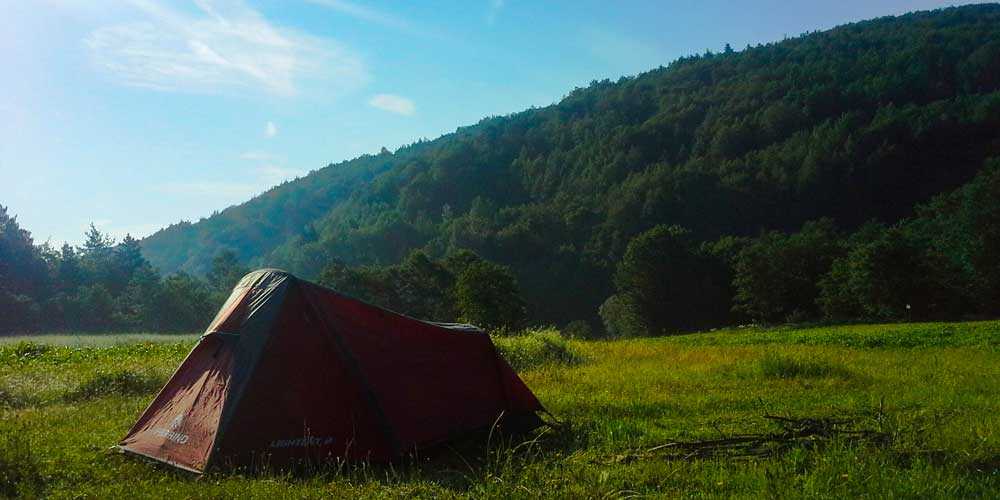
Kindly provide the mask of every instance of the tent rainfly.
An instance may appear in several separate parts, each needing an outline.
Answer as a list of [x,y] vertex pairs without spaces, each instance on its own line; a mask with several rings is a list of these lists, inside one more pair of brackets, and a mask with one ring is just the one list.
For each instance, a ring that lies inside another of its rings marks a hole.
[[542,424],[536,412],[543,411],[542,405],[497,352],[489,336],[474,326],[424,322],[375,307],[280,271],[264,269],[250,273],[241,280],[203,336],[118,446],[120,450],[198,473],[219,464],[238,465],[265,461],[272,465],[329,458],[386,460],[500,423],[507,428],[530,429]]

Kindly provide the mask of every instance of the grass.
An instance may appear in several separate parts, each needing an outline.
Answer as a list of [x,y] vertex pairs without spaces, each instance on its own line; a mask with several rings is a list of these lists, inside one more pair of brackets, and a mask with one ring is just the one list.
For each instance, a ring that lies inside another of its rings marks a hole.
[[[105,451],[123,435],[195,341],[193,336],[111,343],[79,336],[75,342],[6,341],[0,347],[0,496],[105,497],[425,497],[618,497],[633,496],[838,498],[860,496],[920,498],[996,497],[1000,480],[1000,322],[831,326],[802,329],[738,329],[668,338],[609,341],[565,341],[550,329],[496,340],[498,350],[508,358],[547,408],[566,424],[557,431],[549,430],[524,443],[468,442],[433,457],[404,460],[391,465],[337,464],[301,471],[212,473],[199,479]],[[774,430],[763,414],[802,417],[842,417],[855,419],[855,426],[887,433],[892,438],[888,445],[853,445],[839,441],[762,460],[667,461],[641,452],[664,442]]]
[[559,331],[553,328],[541,328],[529,330],[520,335],[514,336],[495,337],[494,342],[498,351],[516,371],[525,371],[545,365],[572,365],[582,361],[579,356],[574,353],[566,340],[561,337]]

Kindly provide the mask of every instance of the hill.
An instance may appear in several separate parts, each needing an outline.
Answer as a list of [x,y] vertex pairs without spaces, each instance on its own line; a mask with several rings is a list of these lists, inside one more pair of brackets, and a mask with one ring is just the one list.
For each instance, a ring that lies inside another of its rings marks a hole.
[[[519,446],[473,440],[391,465],[334,463],[290,473],[275,471],[219,472],[197,479],[105,451],[123,436],[194,342],[194,337],[139,337],[101,336],[33,338],[34,342],[0,341],[0,497],[262,497],[497,498],[665,496],[820,498],[870,497],[969,498],[994,496],[1000,487],[1000,442],[997,392],[1000,388],[1000,322],[872,325],[813,329],[733,330],[665,338],[616,341],[560,341],[553,331],[497,340],[498,348],[519,367],[522,378],[565,426]],[[879,442],[847,438],[796,445],[771,457],[678,459],[650,449],[664,443],[779,430],[762,416],[848,419],[848,428],[878,432]]]
[[180,270],[203,274],[219,251],[230,250],[250,265],[281,267],[311,279],[332,261],[383,266],[401,261],[414,248],[438,258],[466,248],[513,269],[537,321],[562,322],[595,316],[598,305],[613,293],[612,273],[633,237],[660,224],[684,226],[696,241],[711,241],[727,235],[752,236],[765,229],[792,230],[813,219],[830,216],[845,231],[873,219],[891,224],[913,214],[914,206],[965,184],[1000,148],[1000,5],[969,6],[876,19],[742,50],[687,57],[648,72],[573,90],[558,104],[485,120],[437,139],[328,166],[198,222],[175,224],[141,241],[143,254],[164,273]]

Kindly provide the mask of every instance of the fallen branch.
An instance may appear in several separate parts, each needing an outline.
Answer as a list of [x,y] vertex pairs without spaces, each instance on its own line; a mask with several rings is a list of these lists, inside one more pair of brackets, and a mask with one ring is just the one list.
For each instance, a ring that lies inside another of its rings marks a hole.
[[796,418],[768,415],[762,417],[776,423],[782,428],[778,431],[770,433],[735,435],[717,439],[669,442],[647,449],[643,454],[620,456],[616,461],[631,460],[646,457],[656,457],[668,460],[685,460],[719,458],[735,458],[742,459],[771,457],[785,452],[795,447],[812,448],[834,439],[838,439],[849,444],[871,443],[876,444],[887,444],[890,439],[888,434],[874,430],[850,428],[851,419],[820,418]]

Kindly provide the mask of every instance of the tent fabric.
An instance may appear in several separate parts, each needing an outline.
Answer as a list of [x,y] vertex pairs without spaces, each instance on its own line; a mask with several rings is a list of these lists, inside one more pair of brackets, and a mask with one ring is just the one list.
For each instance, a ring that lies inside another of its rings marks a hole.
[[331,458],[385,460],[505,421],[532,429],[541,423],[536,414],[543,406],[495,349],[489,336],[472,325],[424,322],[373,306],[280,271],[267,269],[250,273],[240,281],[201,339],[119,445],[119,449],[199,473],[216,464],[244,464],[260,460],[277,466],[293,461]]

